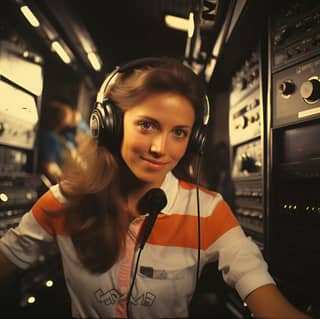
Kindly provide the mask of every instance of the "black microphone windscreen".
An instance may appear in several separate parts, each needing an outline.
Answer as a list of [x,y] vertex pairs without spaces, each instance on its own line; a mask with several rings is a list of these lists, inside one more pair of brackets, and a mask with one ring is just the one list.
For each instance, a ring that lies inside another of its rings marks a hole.
[[167,199],[165,194],[163,190],[159,188],[152,188],[142,196],[137,205],[137,208],[139,212],[144,213],[158,213],[165,207],[167,203]]
[[150,213],[146,221],[145,227],[141,242],[141,249],[143,249],[146,242],[152,230],[154,224],[160,211],[165,207],[167,203],[167,199],[164,191],[159,188],[152,188],[142,196],[137,205],[138,211],[142,213]]

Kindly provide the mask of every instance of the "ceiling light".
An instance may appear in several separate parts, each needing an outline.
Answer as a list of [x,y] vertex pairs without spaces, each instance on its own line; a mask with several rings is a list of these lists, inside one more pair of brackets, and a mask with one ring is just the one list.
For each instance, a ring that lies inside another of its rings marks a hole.
[[169,15],[165,15],[165,23],[168,27],[182,31],[188,32],[189,23],[189,19],[182,18],[177,16]]
[[21,6],[20,9],[22,13],[27,20],[32,26],[36,28],[40,26],[40,22],[27,5],[23,5],[25,6]]
[[69,64],[71,63],[71,59],[70,57],[64,49],[60,43],[61,42],[55,41],[54,40],[51,44],[51,48],[56,52],[64,63]]
[[101,64],[99,60],[97,55],[93,52],[91,52],[87,54],[88,59],[90,63],[95,71],[99,71],[101,68]]
[[188,26],[188,37],[191,38],[192,38],[194,31],[195,27],[194,22],[194,16],[193,12],[191,12],[189,13]]
[[170,15],[165,15],[165,23],[168,27],[182,31],[188,32],[188,37],[191,38],[192,38],[194,31],[195,27],[194,22],[194,13],[192,12],[189,13],[189,18],[187,19],[176,16]]

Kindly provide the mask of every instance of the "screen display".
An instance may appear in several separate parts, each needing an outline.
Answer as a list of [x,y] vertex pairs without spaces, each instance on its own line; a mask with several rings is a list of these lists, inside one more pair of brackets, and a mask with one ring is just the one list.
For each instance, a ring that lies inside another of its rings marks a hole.
[[282,162],[285,163],[299,162],[314,159],[320,159],[320,123],[310,125],[296,128],[287,129],[283,133],[283,146],[279,145],[282,149]]

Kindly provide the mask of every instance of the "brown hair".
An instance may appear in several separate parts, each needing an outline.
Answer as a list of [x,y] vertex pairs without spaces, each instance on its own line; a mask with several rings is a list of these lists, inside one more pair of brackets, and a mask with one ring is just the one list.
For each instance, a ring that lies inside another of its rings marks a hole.
[[[65,170],[65,179],[61,184],[61,189],[66,196],[72,199],[72,207],[66,215],[66,224],[70,231],[75,248],[82,263],[90,272],[103,272],[110,268],[117,260],[125,245],[125,240],[129,223],[127,203],[127,194],[122,194],[119,175],[123,166],[121,159],[102,146],[98,146],[91,136],[80,146],[77,158]],[[204,97],[204,88],[201,82],[193,72],[176,60],[171,58],[163,58],[161,63],[155,66],[148,65],[120,73],[116,76],[115,80],[107,94],[110,99],[124,112],[152,94],[163,92],[171,92],[180,94],[187,98],[195,108],[196,121],[202,118],[202,105]]]
[[180,94],[188,99],[195,108],[195,113],[198,119],[202,118],[202,112],[205,93],[204,88],[198,77],[194,74],[192,70],[182,64],[174,58],[162,58],[156,66],[148,65],[133,70],[129,70],[123,73],[119,73],[116,77],[116,85],[113,85],[106,93],[111,100],[123,111],[124,111],[137,104],[152,94],[164,92],[170,92]]

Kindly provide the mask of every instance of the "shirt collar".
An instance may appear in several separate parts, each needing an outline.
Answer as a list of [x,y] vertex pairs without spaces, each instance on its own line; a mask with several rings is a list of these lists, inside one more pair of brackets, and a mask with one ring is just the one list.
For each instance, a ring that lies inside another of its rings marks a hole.
[[166,176],[164,181],[160,188],[165,192],[167,199],[167,204],[161,212],[164,214],[169,215],[172,213],[172,209],[174,205],[175,199],[177,195],[178,191],[178,186],[179,182],[177,178],[171,173],[173,172],[169,172]]

